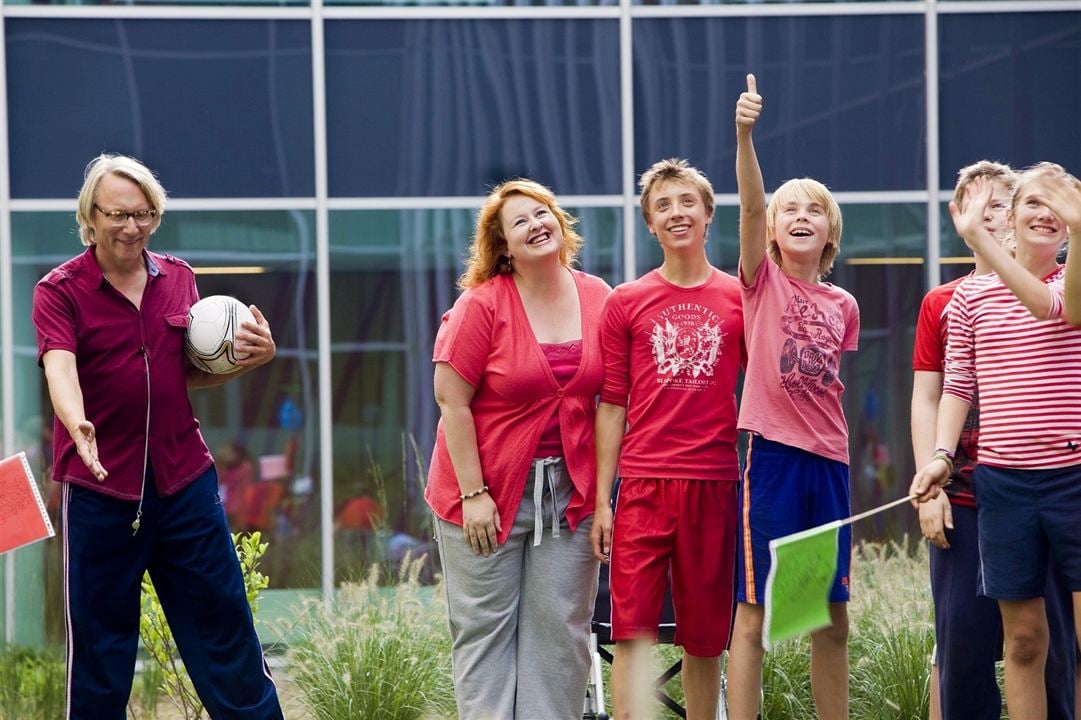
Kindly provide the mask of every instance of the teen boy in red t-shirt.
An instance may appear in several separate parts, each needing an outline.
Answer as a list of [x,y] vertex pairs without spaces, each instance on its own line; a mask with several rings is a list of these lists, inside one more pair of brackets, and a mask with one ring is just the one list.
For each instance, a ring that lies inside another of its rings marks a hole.
[[[683,680],[688,718],[715,718],[719,693],[720,657],[728,645],[732,604],[738,475],[735,386],[745,354],[738,280],[711,266],[705,252],[706,234],[713,215],[713,188],[702,174],[682,160],[662,160],[641,177],[641,205],[646,224],[663,249],[664,263],[638,280],[618,286],[605,303],[601,329],[605,374],[597,416],[597,503],[592,534],[596,556],[611,565],[612,637],[617,642],[611,683],[616,717],[629,717],[634,679],[644,663],[637,641],[656,638],[666,581],[671,574],[673,603],[678,620],[675,643],[684,647]],[[622,479],[614,522],[610,498],[616,467]]]

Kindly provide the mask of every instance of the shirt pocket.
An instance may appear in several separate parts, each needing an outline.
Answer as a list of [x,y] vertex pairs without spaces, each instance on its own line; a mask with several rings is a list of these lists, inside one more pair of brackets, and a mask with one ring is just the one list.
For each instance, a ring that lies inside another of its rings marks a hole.
[[176,314],[169,315],[164,318],[167,325],[172,328],[177,328],[185,332],[186,332],[189,324],[189,313],[185,312]]
[[189,318],[188,312],[176,313],[164,316],[164,320],[165,330],[163,339],[167,352],[172,353],[183,353],[185,348]]

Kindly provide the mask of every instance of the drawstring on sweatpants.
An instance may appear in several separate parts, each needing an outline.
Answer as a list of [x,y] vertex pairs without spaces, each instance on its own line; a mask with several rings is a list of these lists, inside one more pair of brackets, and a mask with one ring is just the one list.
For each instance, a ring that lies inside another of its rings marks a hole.
[[553,475],[551,468],[561,462],[563,458],[555,457],[542,458],[533,461],[534,477],[533,499],[535,516],[534,521],[534,546],[540,546],[543,532],[543,492],[546,482],[551,500],[552,522],[552,537],[560,537],[560,516],[558,508]]

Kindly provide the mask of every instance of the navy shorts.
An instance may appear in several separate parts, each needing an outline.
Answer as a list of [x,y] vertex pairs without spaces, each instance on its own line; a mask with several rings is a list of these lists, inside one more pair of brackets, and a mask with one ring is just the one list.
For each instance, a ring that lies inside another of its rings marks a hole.
[[[769,546],[771,540],[850,516],[849,468],[846,464],[752,434],[749,439],[746,461],[741,480],[739,502],[739,545],[737,555],[738,601],[753,604],[764,604],[766,582],[771,564]],[[840,527],[838,538],[837,574],[829,597],[830,602],[847,602],[849,598],[849,572],[851,556],[851,525]]]
[[1041,597],[1044,593],[1049,563],[1052,559],[1072,592],[1081,591],[1081,534],[1078,530],[1081,513],[1081,465],[1041,470],[1022,470],[978,465],[974,474],[976,488],[983,595],[1000,600],[1015,600]]

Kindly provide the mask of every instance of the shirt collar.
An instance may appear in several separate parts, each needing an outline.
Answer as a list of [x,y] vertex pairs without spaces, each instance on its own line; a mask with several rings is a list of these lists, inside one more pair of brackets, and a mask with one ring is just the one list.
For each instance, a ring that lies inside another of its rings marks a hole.
[[[107,283],[105,275],[96,259],[96,244],[88,247],[85,253],[87,277],[93,288],[103,288]],[[150,252],[144,249],[143,255],[149,277],[153,278],[167,274],[165,270]]]

